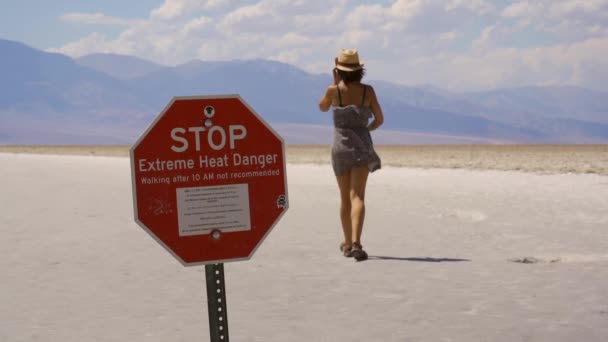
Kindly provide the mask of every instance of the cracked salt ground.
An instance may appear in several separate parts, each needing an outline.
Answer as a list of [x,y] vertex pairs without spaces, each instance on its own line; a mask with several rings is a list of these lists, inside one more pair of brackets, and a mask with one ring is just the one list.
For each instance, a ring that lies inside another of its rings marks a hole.
[[473,222],[480,222],[485,221],[488,217],[486,214],[480,211],[472,210],[451,210],[451,211],[439,213],[431,216],[436,218],[445,219],[455,218],[455,219]]
[[608,254],[588,255],[582,254],[578,255],[565,255],[549,257],[547,256],[532,257],[514,258],[509,259],[510,262],[527,264],[548,263],[582,263],[599,262],[608,261]]

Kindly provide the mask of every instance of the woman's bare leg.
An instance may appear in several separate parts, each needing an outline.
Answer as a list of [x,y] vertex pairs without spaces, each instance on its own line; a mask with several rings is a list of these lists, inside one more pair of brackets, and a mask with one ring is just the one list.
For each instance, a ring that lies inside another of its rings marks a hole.
[[351,246],[353,241],[352,242],[352,237],[351,206],[351,198],[350,194],[351,190],[351,172],[349,171],[344,174],[336,177],[337,181],[340,191],[340,217],[343,231],[344,235],[344,244],[347,246]]
[[369,173],[369,171],[367,167],[358,168],[352,169],[350,173],[350,193],[351,215],[350,219],[352,230],[352,241],[360,243],[365,215],[365,205],[364,201],[365,197],[366,184]]

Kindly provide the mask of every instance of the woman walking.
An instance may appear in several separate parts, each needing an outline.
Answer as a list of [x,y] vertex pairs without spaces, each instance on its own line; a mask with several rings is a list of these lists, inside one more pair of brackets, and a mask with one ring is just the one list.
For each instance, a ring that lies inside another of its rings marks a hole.
[[333,168],[340,192],[340,217],[345,240],[340,245],[340,249],[344,256],[353,257],[358,261],[365,260],[368,256],[361,243],[361,238],[365,214],[365,192],[368,175],[381,167],[381,162],[373,147],[372,139],[369,132],[381,126],[383,122],[383,113],[373,88],[369,85],[361,83],[365,70],[363,65],[360,61],[357,50],[341,50],[335,61],[335,67],[333,71],[333,84],[328,87],[319,104],[320,111],[326,112],[333,106],[334,132],[334,138],[331,155]]

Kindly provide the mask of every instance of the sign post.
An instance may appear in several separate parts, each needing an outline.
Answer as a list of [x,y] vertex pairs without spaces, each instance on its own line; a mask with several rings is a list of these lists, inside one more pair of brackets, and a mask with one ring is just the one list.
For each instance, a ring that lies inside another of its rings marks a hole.
[[205,265],[206,273],[210,329],[212,341],[228,341],[223,263],[249,259],[288,208],[284,141],[250,106],[237,95],[174,97],[132,147],[130,152],[135,221],[184,266]]
[[226,298],[223,263],[208,265],[205,266],[207,293],[208,311],[209,321],[209,326],[211,342],[229,342]]

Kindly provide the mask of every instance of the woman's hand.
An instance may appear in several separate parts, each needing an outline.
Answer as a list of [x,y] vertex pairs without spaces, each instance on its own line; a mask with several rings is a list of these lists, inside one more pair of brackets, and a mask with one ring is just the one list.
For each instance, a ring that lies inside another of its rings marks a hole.
[[338,85],[340,82],[340,78],[338,73],[338,69],[336,68],[334,68],[332,72],[333,76],[333,83],[334,85]]

